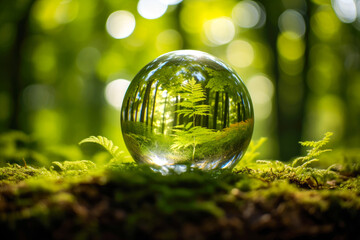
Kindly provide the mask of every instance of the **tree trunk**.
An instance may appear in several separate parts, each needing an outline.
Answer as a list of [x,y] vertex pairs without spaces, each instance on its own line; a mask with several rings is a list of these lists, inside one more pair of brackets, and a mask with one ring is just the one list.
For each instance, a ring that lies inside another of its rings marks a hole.
[[224,111],[223,113],[224,107],[224,94],[222,91],[221,96],[221,106],[219,110],[220,126],[221,130],[223,126],[223,115]]
[[136,96],[140,88],[140,86],[137,86],[137,87],[136,91],[131,100],[131,104],[130,102],[131,108],[131,112],[130,119],[131,121],[135,121],[135,116],[136,100]]
[[219,96],[219,92],[216,92],[215,99],[214,111],[213,118],[213,129],[217,129],[217,122],[218,108]]
[[[306,72],[302,71],[299,75],[294,76],[290,76],[281,70],[280,65],[280,60],[277,49],[277,41],[279,33],[278,26],[278,19],[280,15],[285,9],[269,1],[263,1],[268,17],[265,28],[267,31],[270,47],[273,51],[274,59],[274,63],[273,67],[275,87],[277,91],[276,95],[276,106],[275,110],[277,114],[277,129],[280,149],[280,159],[284,161],[289,159],[295,155],[300,155],[300,146],[298,143],[302,136],[303,126],[303,116],[305,116],[305,95],[303,94],[299,97],[298,101],[289,106],[286,95],[297,94],[301,91],[306,92],[305,88]],[[310,30],[309,21],[310,20],[309,9],[311,5],[310,1],[307,5],[307,14],[305,15],[306,31],[304,38],[306,46],[304,57],[304,66],[306,66],[307,62],[309,46],[308,38]],[[292,80],[297,78],[301,80],[297,84]]]
[[240,103],[237,103],[237,122],[241,122],[242,120],[241,121],[240,108],[241,108]]
[[144,91],[147,89],[145,88],[140,91],[142,92],[139,92],[140,95],[138,100],[136,102],[135,117],[135,123],[138,119],[136,118],[138,118],[138,114],[139,108],[141,101],[141,96],[145,95],[144,94]]
[[225,94],[224,114],[223,119],[224,119],[223,124],[223,128],[224,128],[228,127],[229,123],[228,122],[229,118],[228,120],[229,116],[229,99],[227,91]]
[[[23,82],[23,72],[21,71],[22,67],[22,48],[27,38],[28,32],[28,28],[30,17],[31,9],[36,0],[27,1],[28,3],[21,17],[16,25],[17,27],[16,36],[9,60],[5,62],[8,63],[9,77],[11,82],[10,89],[10,93],[12,101],[12,111],[10,116],[9,127],[12,129],[21,129],[20,124],[21,102],[21,94],[25,84]],[[24,122],[27,123],[26,119]]]
[[148,111],[147,106],[148,108],[148,104],[150,92],[153,81],[150,81],[147,85],[145,91],[145,93],[141,108],[140,117],[140,122],[145,122],[145,112]]
[[176,18],[175,27],[178,32],[179,32],[182,37],[182,49],[191,49],[191,47],[187,37],[188,33],[182,28],[180,20],[181,18],[181,12],[183,8],[183,2],[180,2],[176,8],[175,9]]
[[164,134],[165,130],[165,122],[166,118],[165,120],[166,110],[167,100],[167,96],[165,97],[164,108],[163,112],[162,125],[162,134]]
[[128,121],[129,119],[128,120],[129,114],[130,101],[130,97],[129,97],[126,103],[125,112],[126,113],[120,113],[124,115],[123,116],[124,121]]
[[[201,123],[202,125],[201,126],[208,128],[209,128],[209,115],[205,115],[207,116],[202,116],[202,123]],[[204,102],[205,105],[209,105],[210,97],[210,89],[208,88],[206,88],[206,100]]]
[[153,125],[155,110],[156,100],[158,88],[158,84],[157,82],[155,89],[154,98],[152,107],[151,120],[151,130],[153,129]]

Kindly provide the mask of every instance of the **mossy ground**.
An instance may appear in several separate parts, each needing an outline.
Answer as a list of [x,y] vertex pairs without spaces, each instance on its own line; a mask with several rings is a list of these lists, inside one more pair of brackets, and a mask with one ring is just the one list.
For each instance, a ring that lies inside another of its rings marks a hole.
[[[181,174],[174,173],[165,175],[155,172],[144,166],[139,166],[133,163],[123,163],[120,156],[104,166],[89,160],[56,162],[47,167],[33,167],[28,163],[26,167],[21,163],[5,165],[0,169],[0,233],[10,239],[241,239],[350,239],[360,235],[360,181],[359,168],[360,152],[355,150],[348,154],[335,153],[327,155],[318,162],[318,168],[307,167],[302,169],[289,165],[272,162],[264,164],[255,162],[257,145],[253,144],[242,162],[235,170],[207,171],[192,170]],[[338,163],[329,169],[320,169],[334,163]]]

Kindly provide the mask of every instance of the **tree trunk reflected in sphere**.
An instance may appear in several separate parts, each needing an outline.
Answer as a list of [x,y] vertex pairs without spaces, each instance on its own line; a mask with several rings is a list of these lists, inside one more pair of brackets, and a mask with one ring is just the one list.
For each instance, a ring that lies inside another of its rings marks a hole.
[[241,159],[251,139],[254,122],[254,115],[251,99],[246,87],[234,70],[220,60],[206,53],[190,50],[182,50],[168,53],[161,56],[149,63],[135,76],[126,93],[121,110],[121,125],[124,139],[127,147],[136,162],[160,167],[164,170],[171,168],[177,171],[184,171],[187,166],[208,170],[213,169],[231,168]]

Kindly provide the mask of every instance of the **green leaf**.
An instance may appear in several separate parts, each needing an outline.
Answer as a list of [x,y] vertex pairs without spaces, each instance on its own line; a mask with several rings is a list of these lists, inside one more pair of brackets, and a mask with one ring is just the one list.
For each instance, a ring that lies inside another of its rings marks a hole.
[[186,124],[185,129],[187,130],[192,126],[193,122],[188,122],[190,123]]
[[299,157],[294,160],[292,164],[292,168],[299,164],[299,162],[302,163],[301,166],[303,169],[311,163],[315,161],[316,157],[325,152],[331,151],[331,149],[320,149],[324,146],[330,141],[330,137],[334,134],[331,132],[327,132],[322,140],[316,141],[310,141],[300,142],[301,145],[307,147],[311,147],[311,149],[307,151],[307,155],[305,156]]
[[176,111],[179,115],[183,115],[185,117],[187,116],[192,117],[197,115],[208,116],[210,111],[210,105],[198,104],[207,99],[206,98],[205,92],[203,89],[200,83],[196,83],[195,79],[193,77],[186,85],[182,86],[181,90],[179,93],[180,97],[185,100],[176,104],[178,105],[178,106],[183,108]]
[[106,138],[106,137],[101,136],[95,137],[97,136],[91,136],[91,137],[84,139],[78,143],[80,144],[80,145],[84,143],[95,143],[100,145],[104,147],[112,156],[114,158],[118,160],[119,160],[121,154],[123,154],[123,151],[120,151],[118,146],[115,146],[112,141]]

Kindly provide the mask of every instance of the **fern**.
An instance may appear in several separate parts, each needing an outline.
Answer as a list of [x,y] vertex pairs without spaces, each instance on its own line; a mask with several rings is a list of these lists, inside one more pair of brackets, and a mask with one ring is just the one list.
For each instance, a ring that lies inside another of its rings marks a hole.
[[123,153],[123,151],[120,151],[118,146],[114,145],[113,142],[105,137],[101,136],[95,137],[96,136],[91,136],[91,137],[84,139],[78,143],[80,144],[80,145],[84,143],[95,143],[100,145],[106,149],[112,156],[114,159],[119,160],[120,160],[120,157]]
[[311,149],[307,151],[307,155],[305,156],[299,157],[294,160],[291,167],[295,167],[297,164],[302,163],[301,167],[303,168],[316,161],[318,161],[317,157],[321,154],[325,152],[331,151],[331,149],[320,149],[324,146],[330,141],[330,137],[334,134],[331,132],[327,132],[322,140],[318,141],[310,141],[300,142],[300,144],[304,147],[311,147]]
[[59,169],[62,174],[68,176],[74,176],[81,175],[88,172],[88,171],[96,168],[96,164],[91,161],[87,160],[82,160],[78,161],[65,161],[61,163],[56,161],[51,163],[54,165],[50,169],[55,170]]
[[70,161],[58,162],[56,161],[51,163],[61,169],[62,171],[77,170],[85,170],[92,169],[96,167],[96,164],[91,161],[87,160],[81,160],[77,161]]
[[181,149],[185,148],[189,146],[194,146],[211,141],[215,139],[217,135],[212,129],[203,128],[203,127],[196,126],[188,130],[190,131],[185,131],[181,129],[174,129],[174,130],[176,134],[176,138],[174,139],[174,143],[171,147],[171,149]]
[[210,107],[209,105],[199,104],[201,102],[207,99],[206,98],[205,92],[202,88],[201,84],[197,83],[196,82],[194,78],[190,79],[187,84],[181,87],[180,97],[184,99],[185,100],[176,104],[179,106],[184,108],[175,111],[180,115],[178,116],[183,115],[184,117],[189,116],[189,117],[193,117],[194,121],[195,123],[195,119],[197,115],[199,115],[208,116],[210,111]]
[[178,129],[174,129],[175,133],[174,143],[171,145],[171,149],[174,150],[186,149],[186,148],[191,146],[193,148],[192,155],[192,160],[196,159],[195,158],[195,153],[196,147],[197,145],[206,143],[210,141],[213,141],[218,136],[217,132],[215,132],[211,129],[204,128],[202,127],[197,126],[189,129],[187,131],[183,130],[183,127],[178,127]]
[[216,135],[214,131],[210,129],[204,128],[199,126],[195,126],[195,121],[197,116],[208,116],[210,111],[210,105],[198,104],[206,99],[206,95],[200,83],[196,83],[194,78],[190,79],[186,85],[182,86],[179,94],[183,101],[176,104],[182,108],[176,111],[180,116],[188,117],[193,118],[193,121],[186,124],[177,126],[174,130],[175,134],[174,143],[171,147],[172,150],[177,150],[184,149],[188,147],[192,146],[193,149],[192,154],[192,161],[195,157],[195,150],[197,145],[205,143],[212,140]]
[[257,163],[264,164],[269,167],[270,171],[259,170],[255,173],[262,177],[271,181],[275,179],[287,179],[300,185],[304,185],[308,186],[312,188],[319,188],[320,185],[326,183],[329,179],[332,180],[336,179],[339,176],[335,172],[331,170],[333,166],[331,166],[327,169],[318,169],[307,167],[312,163],[319,160],[316,157],[325,152],[332,151],[329,149],[321,149],[330,141],[330,137],[334,133],[327,132],[322,140],[318,141],[312,141],[300,142],[301,145],[305,147],[313,147],[309,150],[307,150],[307,155],[297,158],[289,165],[279,161],[258,160]]

